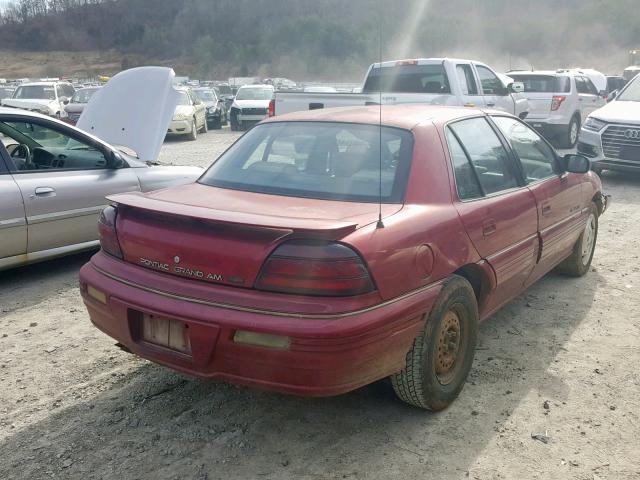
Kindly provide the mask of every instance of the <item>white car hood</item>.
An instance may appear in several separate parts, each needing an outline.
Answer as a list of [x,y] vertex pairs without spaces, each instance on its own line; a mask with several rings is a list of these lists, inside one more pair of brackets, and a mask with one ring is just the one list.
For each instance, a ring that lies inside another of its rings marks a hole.
[[3,99],[1,104],[8,106],[26,109],[32,109],[40,107],[44,107],[48,108],[50,104],[55,103],[55,100],[41,99]]
[[268,108],[270,100],[235,100],[235,105],[240,108]]
[[640,102],[614,100],[601,108],[593,112],[590,116],[610,123],[623,123],[636,125],[640,123]]
[[110,79],[107,84],[93,95],[84,110],[78,122],[77,127],[100,138],[105,141],[117,146],[124,146],[134,151],[140,160],[153,161],[157,159],[169,125],[178,101],[178,93],[173,87],[174,73],[173,69],[162,67],[138,67],[121,72]]

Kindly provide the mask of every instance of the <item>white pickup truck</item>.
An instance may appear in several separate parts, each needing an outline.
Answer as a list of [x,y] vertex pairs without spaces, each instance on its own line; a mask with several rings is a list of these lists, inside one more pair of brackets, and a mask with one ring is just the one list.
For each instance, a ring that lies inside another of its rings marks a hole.
[[[469,60],[442,58],[419,59],[391,61],[372,64],[367,71],[361,93],[331,93],[277,92],[275,99],[275,116],[297,111],[336,107],[381,104],[425,103],[437,105],[465,106],[498,109],[525,118],[529,110],[529,104],[523,93],[523,85],[504,76],[500,76],[485,64]],[[501,78],[506,79],[507,85]]]

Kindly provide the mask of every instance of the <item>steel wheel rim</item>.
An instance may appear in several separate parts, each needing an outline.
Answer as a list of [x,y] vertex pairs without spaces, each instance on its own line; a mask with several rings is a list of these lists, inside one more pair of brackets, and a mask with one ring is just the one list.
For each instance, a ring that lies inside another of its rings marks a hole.
[[571,126],[571,130],[570,134],[571,136],[570,138],[572,145],[576,143],[578,135],[578,127],[577,123],[573,122]]
[[592,212],[589,217],[587,224],[583,233],[582,243],[581,248],[581,256],[582,264],[585,265],[589,262],[591,255],[593,249],[595,244],[595,239],[596,223],[595,216]]
[[452,382],[462,362],[461,348],[462,340],[462,332],[460,316],[454,309],[450,309],[445,315],[441,323],[437,336],[435,358],[435,374],[440,384],[446,385]]

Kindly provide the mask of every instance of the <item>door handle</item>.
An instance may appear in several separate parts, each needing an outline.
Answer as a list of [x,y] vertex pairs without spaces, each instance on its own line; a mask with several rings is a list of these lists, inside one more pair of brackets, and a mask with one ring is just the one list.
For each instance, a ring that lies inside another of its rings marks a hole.
[[495,103],[493,102],[488,102],[487,105],[489,107],[494,107],[495,105]]
[[56,196],[56,191],[54,188],[50,187],[37,187],[35,190],[35,196],[40,197],[51,197]]
[[497,229],[496,225],[495,220],[491,219],[483,222],[482,226],[483,228],[483,236],[487,237],[495,233]]
[[551,213],[552,209],[551,205],[547,204],[543,204],[545,205],[542,205],[542,215],[547,215]]

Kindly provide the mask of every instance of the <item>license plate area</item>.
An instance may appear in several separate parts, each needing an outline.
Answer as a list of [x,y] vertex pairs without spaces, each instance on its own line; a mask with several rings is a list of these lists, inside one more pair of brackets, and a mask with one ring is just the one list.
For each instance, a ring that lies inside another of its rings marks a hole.
[[152,314],[142,313],[141,317],[141,340],[150,344],[166,348],[173,351],[190,356],[192,355],[190,338],[189,325],[181,321],[166,318],[158,316]]

